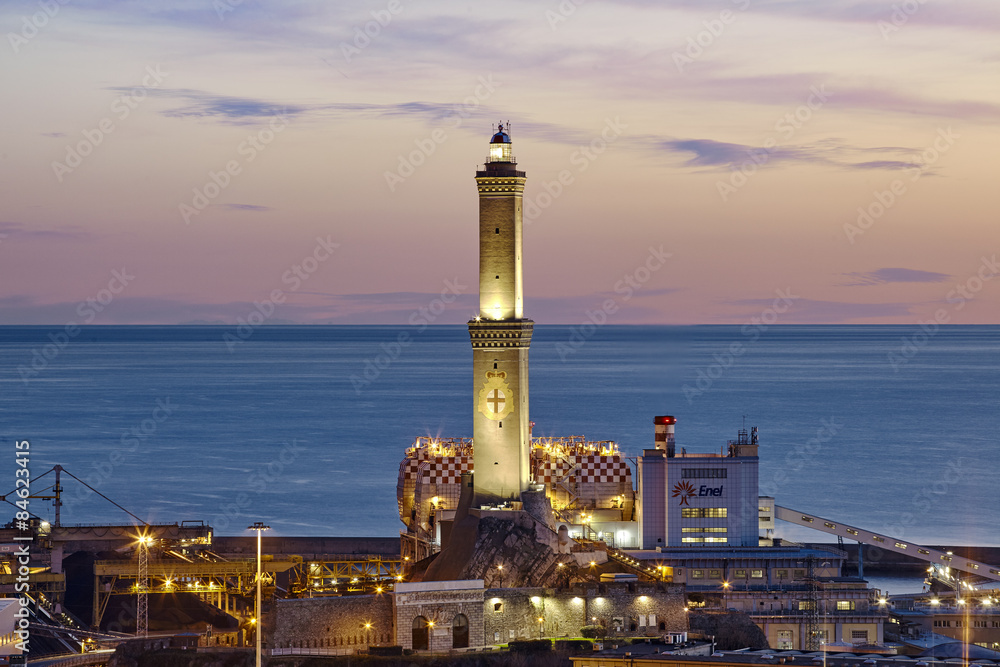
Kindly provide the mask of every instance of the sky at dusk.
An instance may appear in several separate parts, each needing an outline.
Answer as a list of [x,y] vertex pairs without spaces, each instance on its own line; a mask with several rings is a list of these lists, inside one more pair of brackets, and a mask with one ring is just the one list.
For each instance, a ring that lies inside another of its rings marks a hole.
[[994,0],[676,0],[505,2],[270,0],[5,0],[0,6],[0,116],[0,324],[135,324],[234,323],[273,298],[269,323],[405,324],[444,293],[448,304],[433,323],[465,323],[477,310],[478,203],[474,177],[496,122],[510,120],[514,154],[528,178],[525,193],[525,314],[540,323],[574,324],[613,299],[613,324],[746,324],[783,298],[779,323],[1000,323],[1000,187],[996,184],[1000,134],[1000,4]]

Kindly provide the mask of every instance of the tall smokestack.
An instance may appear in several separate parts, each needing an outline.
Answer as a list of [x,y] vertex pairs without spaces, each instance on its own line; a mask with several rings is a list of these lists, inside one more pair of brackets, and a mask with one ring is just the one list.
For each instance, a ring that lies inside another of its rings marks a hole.
[[674,429],[676,422],[676,418],[672,416],[654,416],[655,432],[655,448],[661,450],[665,450],[667,458],[671,458],[675,456],[675,440]]

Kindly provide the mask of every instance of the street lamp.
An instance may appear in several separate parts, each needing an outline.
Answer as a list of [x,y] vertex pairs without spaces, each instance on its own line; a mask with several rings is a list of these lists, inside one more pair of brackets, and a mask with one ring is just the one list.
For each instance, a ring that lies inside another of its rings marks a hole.
[[256,522],[247,529],[257,531],[257,559],[256,592],[255,627],[255,642],[256,646],[255,655],[255,667],[261,667],[261,648],[262,622],[260,622],[261,616],[261,535],[262,531],[270,529],[269,527],[261,522]]
[[539,616],[537,620],[539,624],[539,638],[541,639],[543,638],[544,618]]
[[370,631],[372,628],[372,622],[365,622],[363,626],[366,631],[365,635],[366,641],[366,645],[371,646],[370,635]]

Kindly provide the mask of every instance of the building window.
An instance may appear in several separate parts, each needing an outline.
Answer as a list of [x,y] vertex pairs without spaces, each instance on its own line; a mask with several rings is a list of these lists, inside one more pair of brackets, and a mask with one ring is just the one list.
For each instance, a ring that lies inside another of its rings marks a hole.
[[836,605],[837,611],[848,611],[855,610],[855,602],[852,600],[838,600]]
[[851,636],[852,640],[860,640],[867,643],[868,637],[868,630],[851,630]]
[[682,527],[682,533],[724,533],[728,532],[728,529],[724,527]]
[[793,649],[792,634],[791,630],[779,630],[777,633],[777,650],[789,650]]
[[747,576],[747,570],[745,569],[736,569],[734,574],[735,578],[740,578],[745,579]]
[[721,577],[721,570],[715,569],[709,571],[709,578],[716,579],[720,579]]
[[794,569],[793,572],[793,578],[799,580],[804,579],[806,575],[806,571],[803,569]]
[[503,609],[503,603],[502,601],[498,601],[493,603],[493,609],[494,613],[502,613]]
[[829,638],[829,630],[817,630],[816,633],[817,638],[822,642],[828,642]]
[[700,579],[704,578],[704,570],[698,569],[693,569],[691,575],[692,579]]
[[765,572],[761,569],[752,569],[750,573],[751,578],[763,578]]
[[682,478],[687,479],[722,479],[727,478],[727,469],[723,468],[698,468],[692,469],[686,468],[682,470]]
[[706,537],[703,542],[710,543],[727,543],[729,538],[722,537]]
[[498,226],[495,230],[496,235],[497,234],[500,234],[500,229]]
[[704,543],[705,538],[701,537],[682,537],[682,543]]
[[727,518],[727,508],[683,508],[681,511],[682,518]]
[[788,569],[777,569],[775,575],[776,579],[782,580],[788,578]]
[[816,605],[815,601],[802,600],[798,601],[798,611],[811,611],[816,609]]

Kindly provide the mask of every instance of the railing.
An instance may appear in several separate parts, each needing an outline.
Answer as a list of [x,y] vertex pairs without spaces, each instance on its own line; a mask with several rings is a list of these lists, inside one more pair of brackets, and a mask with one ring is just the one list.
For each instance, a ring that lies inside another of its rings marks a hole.
[[299,655],[322,656],[353,655],[360,651],[360,646],[357,648],[282,648],[264,650],[263,653],[269,656],[286,656]]
[[[814,615],[819,619],[828,618],[858,617],[856,616],[880,617],[884,617],[888,616],[888,611],[880,609],[858,609],[856,610],[842,610],[820,611]],[[788,609],[782,610],[747,610],[744,612],[751,616],[765,616],[770,617],[781,616],[804,617],[812,615],[814,613],[808,610]]]
[[43,662],[51,667],[72,667],[80,665],[94,665],[108,663],[115,650],[100,650],[88,653],[47,656],[42,657],[32,660],[28,663]]

